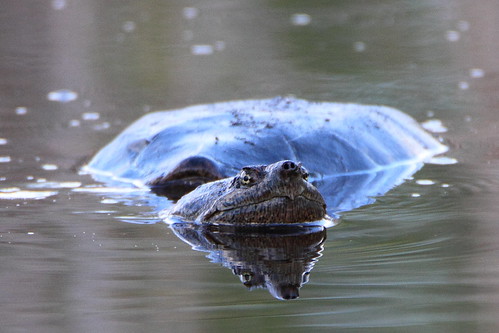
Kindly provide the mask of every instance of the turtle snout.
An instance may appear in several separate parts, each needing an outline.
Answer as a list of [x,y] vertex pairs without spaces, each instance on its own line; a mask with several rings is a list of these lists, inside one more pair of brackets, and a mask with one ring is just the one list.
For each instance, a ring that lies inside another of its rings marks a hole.
[[291,161],[285,161],[282,165],[282,169],[287,171],[289,172],[296,171],[298,169],[298,165],[295,162]]
[[297,163],[293,161],[283,161],[280,168],[281,170],[281,174],[284,176],[292,177],[296,175],[301,175],[302,173],[302,168],[300,163]]
[[309,177],[308,171],[299,163],[294,162],[294,161],[289,160],[287,161],[282,161],[280,167],[280,174],[283,180],[284,179],[302,179],[306,181],[308,180],[308,175]]

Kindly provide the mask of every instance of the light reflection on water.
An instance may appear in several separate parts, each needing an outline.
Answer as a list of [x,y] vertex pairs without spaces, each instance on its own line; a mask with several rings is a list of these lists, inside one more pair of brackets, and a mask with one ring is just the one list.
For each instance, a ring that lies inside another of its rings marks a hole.
[[[230,331],[247,329],[302,332],[311,328],[382,331],[497,331],[499,301],[497,228],[498,202],[497,92],[498,82],[497,3],[488,0],[470,5],[462,1],[418,1],[396,6],[391,2],[364,3],[322,2],[314,6],[278,2],[256,6],[219,0],[214,3],[138,4],[105,5],[101,2],[38,2],[29,7],[7,0],[0,15],[2,38],[0,125],[0,188],[56,194],[35,201],[23,196],[0,202],[0,257],[4,268],[0,272],[0,321],[4,331],[134,332],[139,331]],[[448,131],[443,134],[457,165],[427,165],[410,180],[369,205],[343,214],[343,223],[329,230],[322,254],[296,302],[278,302],[262,289],[246,292],[231,271],[218,267],[178,239],[166,225],[157,222],[152,207],[163,204],[125,192],[116,199],[115,194],[77,191],[96,184],[75,169],[125,126],[148,110],[169,109],[192,104],[248,98],[261,98],[292,93],[304,99],[383,104],[400,108],[421,121],[439,118]],[[67,103],[49,100],[48,94],[64,88],[75,94]],[[195,45],[212,46],[210,54],[192,54]],[[122,223],[123,218],[151,224]]]

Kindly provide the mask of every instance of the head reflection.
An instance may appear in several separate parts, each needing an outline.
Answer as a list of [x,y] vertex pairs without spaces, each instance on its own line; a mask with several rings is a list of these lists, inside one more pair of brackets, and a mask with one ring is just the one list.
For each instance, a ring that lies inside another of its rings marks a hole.
[[203,225],[188,223],[175,223],[170,226],[177,236],[198,251],[209,252],[208,258],[232,270],[234,274],[238,276],[244,286],[251,290],[258,288],[266,288],[274,298],[284,300],[295,299],[299,297],[299,291],[303,284],[308,282],[309,274],[323,249],[323,244],[326,238],[326,229],[322,226],[297,226],[263,227],[225,226]]

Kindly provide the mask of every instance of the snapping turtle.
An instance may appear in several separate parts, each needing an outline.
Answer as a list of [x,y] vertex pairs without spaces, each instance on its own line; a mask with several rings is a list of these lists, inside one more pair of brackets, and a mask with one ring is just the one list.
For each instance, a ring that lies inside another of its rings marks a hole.
[[[412,118],[397,110],[389,107],[321,102],[310,102],[298,99],[277,97],[272,99],[237,101],[194,106],[178,110],[157,112],[145,115],[126,129],[99,152],[95,156],[84,169],[98,180],[149,186],[153,191],[175,200],[204,183],[235,175],[242,167],[250,165],[268,165],[278,161],[291,160],[303,163],[309,170],[310,179],[324,196],[329,209],[335,205],[337,191],[346,191],[361,187],[365,197],[360,202],[354,198],[349,207],[363,204],[369,196],[382,194],[417,170],[424,161],[437,154],[445,152],[447,148],[422,129]],[[355,181],[342,186],[342,182],[350,177]],[[215,200],[207,193],[203,200]],[[202,188],[214,190],[217,186]]]
[[178,216],[185,220],[207,223],[259,224],[264,223],[297,223],[321,220],[326,216],[326,205],[321,195],[315,187],[307,181],[308,173],[301,165],[292,161],[281,161],[267,166],[263,165],[243,167],[241,172],[233,177],[204,184],[182,197],[168,214],[172,216]]

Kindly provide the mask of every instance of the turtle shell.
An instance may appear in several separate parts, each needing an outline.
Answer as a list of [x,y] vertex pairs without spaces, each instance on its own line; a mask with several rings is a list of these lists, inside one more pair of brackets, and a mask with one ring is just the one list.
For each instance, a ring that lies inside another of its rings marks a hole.
[[193,156],[203,156],[215,162],[223,176],[233,175],[242,167],[248,165],[268,164],[287,159],[303,162],[314,179],[330,175],[342,175],[377,170],[402,164],[420,162],[436,154],[445,152],[447,148],[427,133],[410,117],[395,109],[384,106],[316,102],[287,98],[273,98],[275,99],[236,101],[194,106],[172,111],[163,111],[147,114],[128,127],[94,157],[85,168],[92,173],[128,182],[139,180],[146,182],[170,173],[184,160]]
[[422,129],[414,119],[398,110],[384,106],[305,101],[299,99],[278,97],[271,99],[234,101],[192,106],[177,110],[154,112],[144,116],[132,124],[95,155],[85,169],[99,180],[125,182],[139,184],[150,184],[159,179],[165,179],[185,161],[194,157],[213,162],[219,177],[234,176],[242,166],[268,164],[283,160],[292,160],[300,162],[308,169],[311,181],[321,184],[331,177],[371,174],[403,166],[412,166],[411,171],[395,174],[397,179],[413,172],[414,167],[437,154],[445,152],[447,148]]

